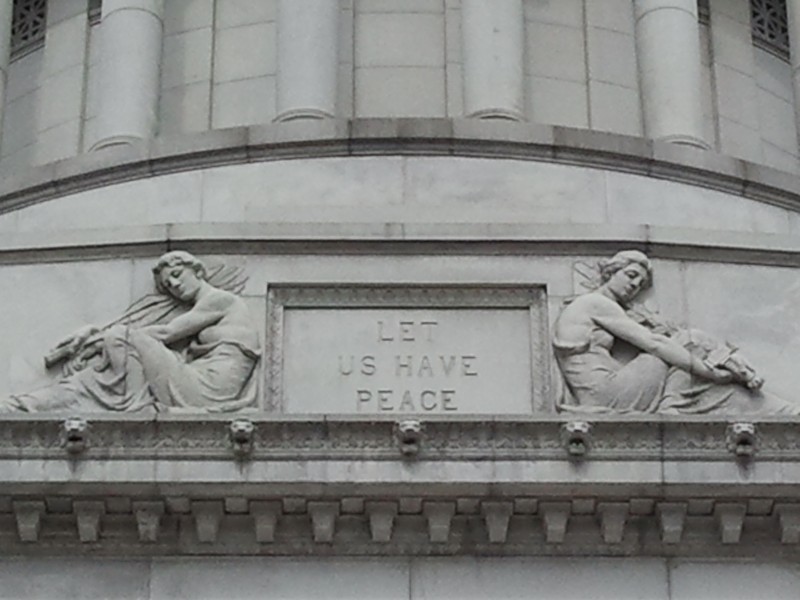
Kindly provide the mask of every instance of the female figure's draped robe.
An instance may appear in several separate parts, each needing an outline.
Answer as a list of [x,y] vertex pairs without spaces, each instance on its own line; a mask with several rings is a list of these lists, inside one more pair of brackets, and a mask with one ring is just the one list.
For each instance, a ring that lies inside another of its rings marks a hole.
[[[122,315],[103,330],[101,339],[93,342],[93,353],[87,345],[65,351],[62,346],[55,349],[56,359],[48,358],[49,363],[66,359],[63,377],[57,382],[29,393],[17,394],[0,403],[0,411],[73,411],[77,412],[118,411],[135,412],[147,411],[202,410],[212,412],[231,412],[255,406],[257,390],[255,379],[256,366],[260,356],[260,348],[248,346],[237,340],[221,340],[211,344],[200,344],[196,339],[172,348],[142,332],[142,327],[167,323],[189,309],[167,294],[150,294],[134,303]],[[244,286],[239,270],[220,267],[210,273],[206,280],[215,287],[236,293]]]

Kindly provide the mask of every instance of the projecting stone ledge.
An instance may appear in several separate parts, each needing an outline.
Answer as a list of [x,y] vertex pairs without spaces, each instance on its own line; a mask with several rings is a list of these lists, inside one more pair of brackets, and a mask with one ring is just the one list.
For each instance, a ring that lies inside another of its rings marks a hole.
[[[800,435],[795,421],[773,418],[739,427],[728,421],[592,418],[590,427],[567,427],[565,419],[423,420],[418,453],[409,459],[397,444],[397,423],[388,420],[279,418],[252,415],[252,450],[243,456],[231,443],[230,417],[90,418],[85,429],[86,443],[78,453],[66,447],[62,419],[18,416],[0,421],[0,553],[23,555],[32,553],[121,555],[135,547],[138,554],[224,554],[233,542],[245,554],[455,554],[480,552],[487,555],[617,555],[750,557],[755,552],[800,558]],[[747,454],[737,452],[730,433],[744,429],[758,432],[758,444]],[[584,453],[575,454],[565,431],[581,431],[592,437]]]
[[136,554],[225,554],[233,542],[242,554],[406,555],[419,553],[449,555],[467,554],[548,556],[565,554],[593,555],[690,556],[747,557],[756,555],[800,559],[797,515],[800,511],[800,497],[789,501],[754,497],[722,500],[686,496],[668,501],[656,498],[632,497],[626,502],[599,502],[593,497],[542,497],[535,512],[530,511],[534,498],[523,496],[452,496],[415,502],[401,496],[392,502],[374,497],[296,496],[263,500],[263,491],[250,498],[243,496],[199,500],[186,496],[143,501],[128,497],[66,496],[0,497],[0,506],[12,512],[0,513],[0,555],[61,554],[124,555],[136,547]]
[[[488,460],[523,464],[533,460],[549,460],[561,465],[605,465],[609,461],[643,465],[655,463],[685,463],[682,472],[703,461],[726,464],[710,474],[725,476],[735,464],[746,468],[775,461],[800,464],[800,430],[796,417],[759,417],[745,424],[733,419],[714,420],[680,417],[634,417],[582,415],[579,423],[589,426],[587,452],[575,455],[566,431],[578,421],[561,416],[513,417],[450,417],[417,415],[422,430],[414,460],[423,464],[427,461],[469,462]],[[398,461],[404,457],[397,435],[397,420],[372,416],[361,417],[335,416],[275,416],[250,412],[245,420],[253,427],[248,434],[249,452],[242,456],[231,437],[232,416],[210,414],[141,416],[133,415],[85,415],[84,442],[76,452],[64,437],[64,416],[14,414],[0,417],[0,482],[3,479],[2,460],[70,460],[121,464],[134,460],[155,460],[161,462],[197,460],[245,461],[257,465],[265,461]],[[758,444],[749,443],[747,453],[740,452],[731,432],[745,429],[753,432]],[[664,477],[678,476],[678,471],[666,469]],[[758,482],[760,473],[754,471],[750,484]],[[781,477],[762,480],[775,484]],[[642,477],[643,471],[631,477]]]
[[411,118],[389,119],[349,119],[306,120],[214,130],[173,136],[161,136],[148,140],[119,139],[130,144],[111,146],[99,153],[91,153],[9,174],[0,183],[0,202],[9,207],[26,205],[97,187],[98,183],[108,184],[239,162],[329,156],[358,156],[412,154],[505,158],[553,161],[577,165],[608,168],[695,184],[774,203],[796,205],[800,187],[792,174],[725,155],[669,142],[576,128],[493,120]]

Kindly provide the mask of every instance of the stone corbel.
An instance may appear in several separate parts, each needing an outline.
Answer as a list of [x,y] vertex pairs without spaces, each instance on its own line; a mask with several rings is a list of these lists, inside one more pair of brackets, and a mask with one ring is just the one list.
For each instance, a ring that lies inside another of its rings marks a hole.
[[539,509],[543,521],[546,543],[563,543],[565,539],[571,508],[570,502],[540,502]]
[[340,507],[339,502],[321,501],[308,502],[308,512],[311,517],[313,536],[314,541],[318,543],[329,543],[333,542],[336,528],[336,521],[340,511]]
[[452,520],[455,513],[456,506],[455,502],[439,501],[424,502],[423,509],[423,513],[427,519],[429,540],[434,543],[445,543],[449,540]]
[[661,539],[664,544],[676,544],[680,542],[682,537],[688,508],[687,502],[662,502],[657,504],[656,510],[661,533]]
[[254,520],[255,534],[257,542],[262,543],[270,543],[274,542],[275,531],[278,518],[282,511],[282,505],[280,501],[275,500],[271,501],[250,501],[250,512]]
[[372,541],[386,543],[391,541],[395,518],[398,512],[398,503],[391,501],[373,501],[365,503],[365,510],[369,518],[370,530]]
[[629,512],[629,506],[627,502],[600,502],[597,510],[599,515],[602,535],[604,542],[608,544],[618,544],[622,542],[626,523]]
[[509,522],[513,512],[513,502],[509,501],[486,501],[481,503],[481,511],[484,517],[490,543],[505,543],[507,538]]
[[715,507],[715,515],[721,535],[721,540],[723,544],[736,544],[740,541],[746,510],[746,504],[743,502],[733,502],[729,503],[717,503]]
[[19,537],[22,542],[38,542],[41,527],[41,516],[45,511],[45,505],[43,501],[14,501],[12,505]]
[[224,512],[222,501],[214,500],[209,501],[192,501],[192,512],[194,516],[197,538],[200,543],[214,543],[217,541],[220,525]]
[[76,521],[79,540],[83,543],[97,542],[100,536],[102,515],[105,513],[105,506],[103,501],[75,501],[73,504],[73,511],[76,517]]
[[775,504],[774,511],[778,517],[781,534],[781,543],[786,544],[795,544],[800,543],[800,504]]
[[145,543],[153,543],[157,541],[159,537],[162,517],[165,512],[165,506],[163,501],[136,501],[132,503],[132,510],[135,516],[139,540]]

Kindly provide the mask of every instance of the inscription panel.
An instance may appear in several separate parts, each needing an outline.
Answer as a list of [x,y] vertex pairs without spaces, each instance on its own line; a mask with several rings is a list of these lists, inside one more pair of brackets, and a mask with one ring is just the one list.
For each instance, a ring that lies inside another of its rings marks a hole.
[[420,288],[385,287],[302,287],[270,289],[269,300],[270,341],[268,353],[267,409],[297,414],[355,414],[394,417],[406,415],[530,414],[542,400],[547,384],[546,352],[542,352],[542,342],[547,340],[543,316],[544,289],[513,287],[506,288],[460,287]]

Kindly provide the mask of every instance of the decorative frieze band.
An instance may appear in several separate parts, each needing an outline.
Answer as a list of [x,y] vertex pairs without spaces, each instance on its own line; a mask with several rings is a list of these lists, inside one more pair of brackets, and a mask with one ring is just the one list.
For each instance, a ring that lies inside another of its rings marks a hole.
[[[32,416],[6,416],[0,423],[0,460],[72,459],[77,461],[153,459],[166,460],[214,459],[236,461],[329,461],[350,460],[395,461],[406,458],[396,420],[373,417],[360,418],[252,417],[234,419],[251,423],[250,451],[242,454],[231,436],[231,418],[223,415],[191,417],[167,416],[146,419],[130,416],[123,418],[89,417],[77,452],[70,446],[77,441],[64,435],[64,420],[58,417]],[[560,418],[499,418],[487,415],[456,419],[438,418],[421,419],[417,453],[412,458],[418,461],[540,460],[595,461],[795,461],[800,460],[800,432],[794,419],[761,417],[758,422],[738,424],[734,421],[677,418],[593,417],[591,423]],[[586,453],[574,454],[572,439],[565,431],[583,431],[579,424],[590,424],[586,439]],[[751,441],[738,438],[736,431],[757,431],[757,445],[750,447]],[[737,440],[748,444],[747,455],[739,454]]]

